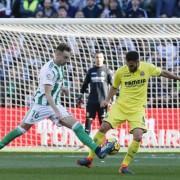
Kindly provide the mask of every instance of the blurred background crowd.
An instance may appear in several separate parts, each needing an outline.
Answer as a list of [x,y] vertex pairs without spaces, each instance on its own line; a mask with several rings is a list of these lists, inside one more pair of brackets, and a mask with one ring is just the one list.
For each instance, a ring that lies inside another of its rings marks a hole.
[[173,17],[180,17],[180,0],[0,0],[0,17],[2,18],[6,17],[25,18],[31,17],[42,18],[99,18],[140,18],[147,17],[151,18],[158,17],[166,18]]

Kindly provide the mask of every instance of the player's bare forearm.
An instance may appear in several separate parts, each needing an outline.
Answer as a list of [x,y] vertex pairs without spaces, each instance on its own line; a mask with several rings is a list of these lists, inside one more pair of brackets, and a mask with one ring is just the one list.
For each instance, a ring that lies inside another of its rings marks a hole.
[[51,85],[44,85],[45,89],[45,93],[47,100],[49,104],[55,112],[58,112],[58,108],[57,108],[55,103],[51,95],[52,87]]
[[165,77],[169,79],[180,80],[180,77],[177,76],[170,72],[166,70],[162,70],[161,75],[159,76]]
[[110,90],[106,99],[106,101],[108,101],[109,102],[116,93],[117,92],[117,88],[114,88],[112,85],[110,89]]

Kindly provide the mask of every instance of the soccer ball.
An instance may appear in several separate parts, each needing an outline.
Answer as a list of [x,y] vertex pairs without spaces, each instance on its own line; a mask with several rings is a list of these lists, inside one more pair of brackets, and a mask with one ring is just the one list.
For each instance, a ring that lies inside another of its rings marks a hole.
[[106,144],[112,142],[114,142],[114,147],[110,153],[108,154],[110,155],[114,155],[118,153],[120,148],[120,145],[118,141],[114,138],[109,138],[111,139],[107,139]]

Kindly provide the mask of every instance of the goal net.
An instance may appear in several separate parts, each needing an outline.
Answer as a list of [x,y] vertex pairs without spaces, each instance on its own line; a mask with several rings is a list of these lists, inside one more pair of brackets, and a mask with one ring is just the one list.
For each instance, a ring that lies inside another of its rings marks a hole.
[[[84,104],[80,109],[76,105],[76,100],[87,71],[94,63],[94,55],[97,50],[104,53],[105,63],[114,73],[117,68],[122,66],[125,62],[124,58],[127,51],[136,49],[139,53],[142,61],[147,61],[172,72],[180,76],[180,20],[174,19],[120,19],[110,19],[106,20],[102,19],[91,20],[83,19],[67,19],[63,20],[55,19],[26,19],[18,20],[8,19],[8,23],[6,20],[0,20],[0,138],[1,138],[20,123],[23,117],[32,103],[34,94],[38,84],[38,75],[42,65],[53,58],[54,48],[61,42],[65,42],[69,44],[72,49],[72,53],[70,63],[65,66],[65,78],[64,85],[71,91],[69,96],[61,95],[61,102],[78,120],[84,124],[85,120],[85,110],[88,94],[84,95]],[[155,149],[163,151],[166,150],[178,150],[180,147],[180,82],[161,78],[151,78],[148,90],[148,98],[146,123],[148,127],[148,131],[143,137],[142,148],[151,150]],[[8,147],[57,147],[66,150],[71,150],[82,145],[71,130],[64,127],[56,127],[50,120],[46,119],[37,124],[28,132],[11,143]],[[106,137],[116,137],[119,141],[122,147],[127,147],[132,138],[128,132],[129,128],[127,122],[115,130],[111,130]],[[99,127],[98,120],[94,120],[92,127],[92,137]]]

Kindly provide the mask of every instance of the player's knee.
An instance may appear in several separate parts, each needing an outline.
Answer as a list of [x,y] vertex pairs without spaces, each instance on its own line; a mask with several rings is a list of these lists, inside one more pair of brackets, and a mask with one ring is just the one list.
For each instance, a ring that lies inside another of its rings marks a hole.
[[134,140],[138,142],[141,142],[142,140],[142,136],[140,135],[138,136],[134,136]]
[[135,129],[133,132],[133,139],[138,142],[142,141],[143,131],[142,129]]
[[18,126],[19,130],[23,133],[24,133],[29,130],[32,126],[31,124],[20,124],[22,125]]
[[142,140],[142,135],[144,134],[140,133],[135,134],[133,135],[133,139],[138,142],[141,142]]
[[109,130],[111,129],[111,127],[109,123],[105,122],[104,121],[101,125],[101,126],[99,130],[100,132],[105,133]]
[[25,129],[20,126],[17,127],[17,128],[20,133],[22,134],[26,133],[26,129]]

